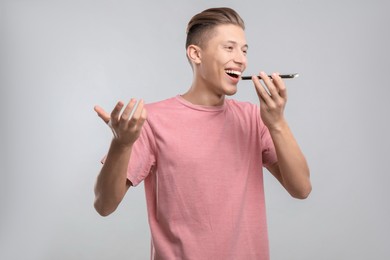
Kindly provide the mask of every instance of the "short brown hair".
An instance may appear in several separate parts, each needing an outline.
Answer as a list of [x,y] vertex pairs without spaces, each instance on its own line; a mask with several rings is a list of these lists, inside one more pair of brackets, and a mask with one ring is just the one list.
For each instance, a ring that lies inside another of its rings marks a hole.
[[243,20],[234,9],[223,7],[219,8],[211,8],[203,11],[199,13],[192,17],[188,24],[186,34],[187,32],[186,48],[192,44],[197,45],[202,47],[206,39],[210,37],[214,27],[223,24],[233,24],[239,26],[243,29],[245,29],[245,25]]

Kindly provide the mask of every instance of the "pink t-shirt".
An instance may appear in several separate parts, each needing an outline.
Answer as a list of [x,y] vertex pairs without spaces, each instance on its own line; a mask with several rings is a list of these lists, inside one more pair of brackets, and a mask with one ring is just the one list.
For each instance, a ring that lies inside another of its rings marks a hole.
[[152,260],[192,259],[197,260],[252,260],[269,259],[269,250],[264,196],[262,167],[275,163],[277,159],[273,143],[268,130],[261,119],[258,106],[249,103],[226,99],[224,105],[217,107],[209,107],[194,105],[186,101],[180,95],[160,102],[146,105],[148,116],[140,136],[134,145],[128,169],[128,179],[136,186],[144,180],[149,221],[152,239]]

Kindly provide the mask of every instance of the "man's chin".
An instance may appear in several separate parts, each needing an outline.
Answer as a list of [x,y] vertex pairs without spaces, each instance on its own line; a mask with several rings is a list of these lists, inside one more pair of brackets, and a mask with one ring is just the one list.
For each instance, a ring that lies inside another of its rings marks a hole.
[[237,92],[237,87],[233,88],[226,89],[225,94],[227,96],[232,96],[236,94]]

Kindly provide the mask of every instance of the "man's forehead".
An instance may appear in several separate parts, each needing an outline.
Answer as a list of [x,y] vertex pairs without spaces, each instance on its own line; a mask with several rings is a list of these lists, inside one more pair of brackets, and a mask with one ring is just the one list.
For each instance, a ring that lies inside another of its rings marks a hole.
[[235,44],[244,46],[248,46],[247,44],[244,30],[240,27],[236,25],[228,24],[230,25],[220,25],[215,28],[215,37],[219,39],[219,41],[223,41],[227,43]]

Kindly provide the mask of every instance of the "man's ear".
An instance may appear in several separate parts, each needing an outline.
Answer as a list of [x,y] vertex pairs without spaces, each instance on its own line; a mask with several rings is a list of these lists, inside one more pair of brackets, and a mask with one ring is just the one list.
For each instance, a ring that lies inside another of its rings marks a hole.
[[189,45],[187,48],[187,56],[190,62],[196,64],[200,64],[201,62],[201,50],[199,46],[193,45]]

